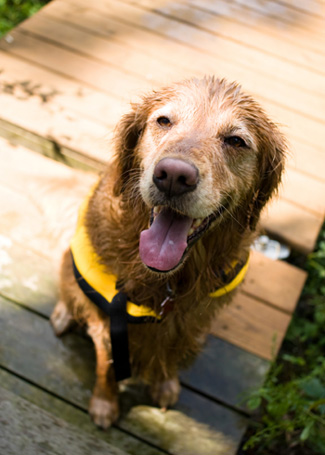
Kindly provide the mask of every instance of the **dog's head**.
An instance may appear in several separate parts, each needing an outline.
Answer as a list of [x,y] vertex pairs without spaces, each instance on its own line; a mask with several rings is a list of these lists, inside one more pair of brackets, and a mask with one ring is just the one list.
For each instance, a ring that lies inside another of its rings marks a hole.
[[128,186],[133,189],[127,194],[135,194],[134,188],[135,184],[144,202],[151,209],[150,227],[140,234],[140,257],[146,266],[158,272],[170,271],[179,267],[191,248],[207,230],[223,223],[227,230],[227,218],[235,219],[240,230],[254,229],[259,218],[260,212],[279,184],[283,167],[285,144],[282,135],[253,99],[243,93],[238,85],[213,78],[207,78],[200,80],[194,79],[177,84],[145,97],[142,104],[134,105],[132,112],[123,117],[117,129],[116,142],[117,149],[118,175],[115,185],[115,196],[127,191]]

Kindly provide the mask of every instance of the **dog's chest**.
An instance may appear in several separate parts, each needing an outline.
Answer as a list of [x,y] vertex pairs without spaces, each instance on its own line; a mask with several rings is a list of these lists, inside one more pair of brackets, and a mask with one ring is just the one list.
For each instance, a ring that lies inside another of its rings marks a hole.
[[179,306],[176,299],[173,306],[160,322],[129,326],[129,334],[130,356],[132,365],[137,375],[142,376],[147,376],[146,371],[150,368],[154,370],[163,364],[168,371],[172,369],[184,366],[199,352],[202,346],[203,335],[207,332],[213,313],[211,307],[208,311],[208,305],[204,305],[204,301],[199,303],[201,308],[195,305],[190,305],[191,309],[185,309],[184,304]]

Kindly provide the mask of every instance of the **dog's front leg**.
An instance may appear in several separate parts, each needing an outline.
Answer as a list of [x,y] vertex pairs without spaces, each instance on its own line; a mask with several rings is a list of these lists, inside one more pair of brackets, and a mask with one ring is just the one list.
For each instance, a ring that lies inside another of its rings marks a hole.
[[179,381],[177,377],[166,379],[158,381],[151,385],[150,389],[150,393],[153,400],[155,404],[162,408],[166,408],[174,405],[178,400],[181,388]]
[[111,424],[117,420],[119,416],[118,393],[118,387],[116,382],[110,353],[108,340],[104,338],[103,334],[104,330],[100,330],[96,324],[96,328],[89,327],[88,332],[92,338],[95,346],[97,363],[96,366],[96,381],[89,407],[89,412],[95,424],[101,428],[106,429],[111,426]]

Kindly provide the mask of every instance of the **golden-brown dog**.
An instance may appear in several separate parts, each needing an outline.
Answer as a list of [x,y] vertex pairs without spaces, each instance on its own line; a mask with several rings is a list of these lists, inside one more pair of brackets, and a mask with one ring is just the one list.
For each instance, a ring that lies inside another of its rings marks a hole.
[[[142,103],[134,105],[131,112],[123,117],[116,131],[116,157],[114,163],[108,167],[91,196],[85,211],[85,232],[103,270],[116,276],[120,289],[129,300],[158,315],[155,321],[128,325],[128,346],[132,375],[142,379],[149,384],[153,401],[164,407],[175,403],[179,393],[178,371],[199,351],[212,319],[227,297],[210,297],[213,291],[223,286],[225,270],[231,270],[234,263],[245,262],[261,210],[278,186],[283,168],[285,145],[282,135],[252,98],[244,94],[239,86],[212,77],[200,80],[194,79],[179,83],[145,97]],[[64,254],[61,277],[61,297],[51,317],[55,332],[59,335],[66,331],[74,320],[88,326],[88,332],[94,341],[97,358],[97,379],[89,410],[96,424],[106,429],[118,416],[118,389],[114,369],[119,354],[117,345],[114,362],[112,356],[110,328],[110,317],[93,303],[81,288],[73,266],[71,252]]]

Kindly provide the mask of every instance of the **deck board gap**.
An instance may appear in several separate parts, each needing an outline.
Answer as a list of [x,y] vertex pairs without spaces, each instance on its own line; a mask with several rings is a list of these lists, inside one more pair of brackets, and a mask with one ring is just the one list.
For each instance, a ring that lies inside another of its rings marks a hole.
[[19,32],[24,35],[30,36],[42,42],[45,42],[56,47],[67,51],[101,64],[102,65],[107,66],[107,70],[114,68],[126,74],[141,80],[140,76],[136,72],[128,71],[123,67],[110,63],[91,54],[90,53],[82,52],[74,47],[71,47],[61,43],[60,42],[44,36],[36,32],[32,32],[29,30],[27,30],[23,28],[19,28]]
[[[289,169],[296,172],[301,175],[304,176],[308,177],[320,183],[324,183],[325,181],[325,175],[324,178],[323,178],[318,175],[315,175],[310,172],[306,171],[301,168],[299,168],[295,165],[288,163],[286,165],[286,169]],[[310,145],[309,143],[308,145]]]
[[[297,11],[306,15],[319,18],[324,19],[324,15],[320,14],[317,13],[312,11],[308,8],[308,9],[302,7],[296,4],[292,4],[291,2],[280,0],[274,0],[274,2],[280,4],[280,5],[284,5],[288,8]],[[309,0],[309,2],[317,5],[317,2],[313,2]]]
[[[11,49],[6,50],[1,47],[1,51],[6,52],[9,56],[12,55],[16,58],[20,58],[20,59],[29,63],[33,65],[37,65],[39,68],[44,69],[60,76],[71,80],[79,84],[83,84],[85,87],[89,87],[93,90],[107,94],[112,97],[121,102],[122,98],[116,95],[116,92],[100,88],[96,85],[86,81],[87,80],[80,79],[76,77],[59,70],[57,68],[53,68],[53,66],[49,66],[45,64],[40,63],[27,57],[22,57],[19,53],[14,50],[9,50]],[[16,33],[21,33],[21,30],[16,30]],[[51,43],[52,46],[57,46],[55,45]],[[70,50],[66,52],[71,52]]]
[[[74,408],[86,415],[88,415],[88,410],[81,406],[69,400],[64,397],[53,392],[44,387],[38,383],[33,381],[11,369],[4,366],[0,364],[0,369],[30,385],[53,397],[61,402]],[[174,455],[174,454],[162,448],[157,446],[149,441],[146,440],[126,429],[115,424],[113,424],[112,427],[120,431],[120,432],[130,436],[147,445],[167,455]]]
[[33,314],[41,318],[49,321],[49,317],[43,313],[36,310],[27,304],[27,305],[18,301],[11,297],[1,292],[0,293],[0,297],[6,300],[15,306],[16,306],[27,311],[28,312]]
[[231,404],[227,403],[226,402],[211,395],[190,385],[185,381],[180,380],[180,382],[181,386],[189,390],[194,393],[203,397],[209,400],[238,414],[247,419],[251,419],[251,415],[247,412],[246,413],[243,409]]
[[320,212],[309,207],[300,203],[296,200],[293,200],[288,198],[284,196],[282,196],[281,199],[301,209],[306,211],[312,215],[320,219],[323,219],[324,217],[324,213],[322,214],[320,214]]
[[62,396],[59,395],[44,387],[38,383],[22,375],[14,370],[11,369],[5,366],[0,364],[0,369],[4,371],[5,371],[13,376],[18,378],[23,381],[42,391],[68,405],[83,412],[84,414],[88,414],[88,411],[81,406],[73,402],[68,400]]
[[243,287],[241,290],[241,293],[261,303],[278,311],[285,314],[286,315],[292,316],[292,311],[282,308],[265,299],[264,299],[259,296],[258,297],[252,293],[248,292]]

